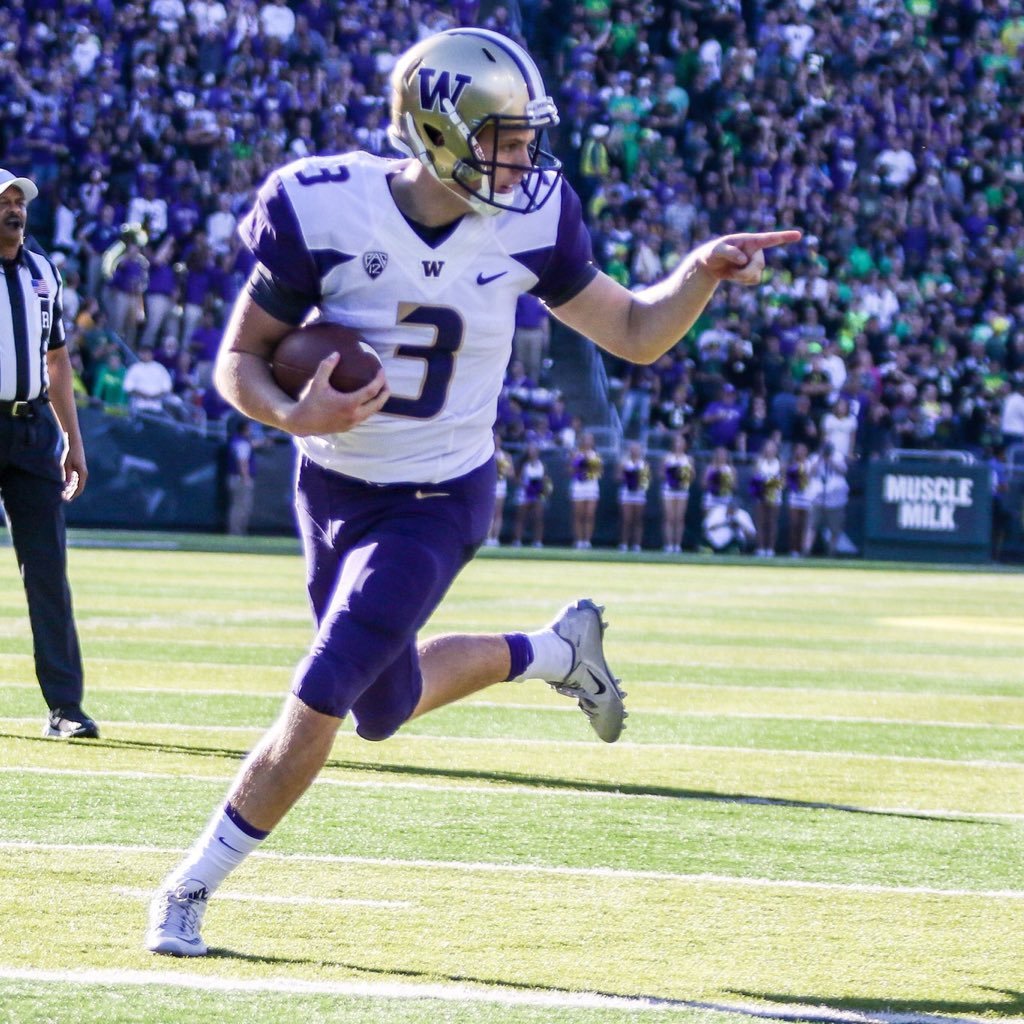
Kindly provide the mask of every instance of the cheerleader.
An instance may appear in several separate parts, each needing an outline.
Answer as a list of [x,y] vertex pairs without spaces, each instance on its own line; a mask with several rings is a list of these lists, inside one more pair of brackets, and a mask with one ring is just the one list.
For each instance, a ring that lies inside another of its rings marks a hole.
[[575,549],[590,549],[596,521],[596,513],[599,495],[599,481],[603,471],[603,460],[595,448],[594,437],[590,432],[580,434],[578,446],[570,455],[570,465],[571,479],[570,490],[572,517],[573,545]]
[[714,449],[711,460],[704,473],[702,482],[703,486],[702,507],[705,514],[715,507],[727,507],[732,503],[736,485],[736,473],[728,449],[720,445]]
[[516,494],[516,514],[514,530],[514,547],[521,547],[527,520],[531,523],[532,546],[536,548],[543,547],[544,516],[546,500],[552,489],[552,484],[540,455],[539,445],[531,442],[527,447],[518,475],[518,484]]
[[626,458],[621,461],[618,468],[617,477],[620,485],[618,498],[620,509],[620,538],[619,551],[641,551],[644,522],[644,515],[650,478],[650,468],[644,456],[642,447],[639,442],[634,441],[629,444]]
[[810,479],[810,468],[807,444],[798,443],[793,446],[792,456],[785,473],[788,508],[788,526],[789,552],[792,557],[800,557],[802,553],[811,503],[811,497],[809,489]]
[[497,476],[495,488],[495,501],[491,524],[488,536],[485,542],[485,546],[495,547],[500,545],[500,536],[503,524],[505,507],[508,491],[508,481],[514,474],[514,467],[511,457],[503,450],[501,437],[495,433],[495,459]]
[[662,462],[663,550],[672,553],[680,553],[689,498],[689,490],[694,478],[694,462],[687,452],[687,442],[683,433],[674,433],[672,447]]
[[770,438],[764,442],[754,466],[754,472],[750,482],[754,506],[754,518],[756,530],[756,557],[774,557],[777,539],[778,523],[785,481],[776,442]]

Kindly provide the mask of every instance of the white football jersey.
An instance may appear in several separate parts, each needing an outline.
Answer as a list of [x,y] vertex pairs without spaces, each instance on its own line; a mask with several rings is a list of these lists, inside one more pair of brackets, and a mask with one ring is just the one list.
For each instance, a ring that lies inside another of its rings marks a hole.
[[468,213],[438,240],[427,242],[397,208],[387,181],[407,163],[358,153],[301,159],[272,174],[260,190],[255,207],[239,227],[243,241],[274,277],[309,297],[323,318],[355,327],[380,356],[392,395],[384,409],[349,432],[296,439],[300,450],[324,467],[366,481],[435,483],[464,475],[491,458],[496,407],[509,357],[518,295],[530,290],[553,307],[577,294],[594,276],[589,235],[583,223],[578,198],[565,181],[540,211],[486,216]]

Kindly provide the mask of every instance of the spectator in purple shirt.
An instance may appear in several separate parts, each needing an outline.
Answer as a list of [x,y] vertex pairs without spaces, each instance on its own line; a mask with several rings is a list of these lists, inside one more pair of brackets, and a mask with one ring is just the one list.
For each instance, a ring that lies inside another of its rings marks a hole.
[[127,345],[134,347],[137,336],[138,326],[143,314],[143,297],[147,286],[148,262],[142,250],[139,237],[131,232],[126,232],[123,253],[116,261],[106,294],[111,327]]
[[109,203],[102,205],[96,218],[84,218],[76,236],[80,246],[80,253],[85,265],[85,293],[87,297],[98,297],[101,285],[101,267],[103,253],[120,238],[121,230],[115,207]]
[[194,197],[194,187],[187,183],[180,186],[178,196],[167,207],[167,225],[168,229],[178,242],[185,243],[191,239],[204,220],[203,212]]
[[68,155],[67,132],[58,120],[56,110],[48,106],[40,109],[38,115],[27,122],[26,127],[27,143],[31,159],[30,172],[33,179],[41,190],[57,178],[61,161]]
[[337,5],[321,0],[304,0],[297,6],[297,32],[301,33],[303,19],[310,34],[317,36],[324,42],[332,41],[335,29],[334,13],[333,8]]
[[207,308],[201,312],[200,322],[190,334],[187,347],[195,359],[195,369],[199,385],[204,388],[210,388],[213,363],[223,335],[223,328],[217,323],[216,316],[212,309]]
[[210,298],[216,294],[220,277],[215,257],[206,240],[205,232],[196,232],[193,241],[184,258],[186,269],[183,298],[184,308],[181,339],[186,346],[191,343],[192,333],[197,326]]
[[454,13],[460,27],[471,27],[476,25],[479,14],[480,0],[453,0],[452,7]]
[[174,262],[176,251],[176,240],[168,234],[157,245],[150,258],[148,285],[145,297],[145,312],[146,324],[141,343],[156,348],[160,339],[177,326],[174,314],[179,294],[179,284]]
[[548,311],[541,301],[528,293],[524,293],[518,300],[516,310],[516,324],[513,336],[513,357],[522,362],[526,375],[534,381],[540,381],[550,342],[550,321]]
[[561,396],[557,396],[553,400],[546,415],[547,421],[547,431],[549,435],[557,445],[567,448],[571,448],[575,441],[574,417],[567,408],[565,401]]
[[735,387],[727,383],[720,387],[717,399],[709,404],[702,417],[705,445],[711,448],[723,448],[729,451],[735,451],[741,428],[743,412],[738,403]]

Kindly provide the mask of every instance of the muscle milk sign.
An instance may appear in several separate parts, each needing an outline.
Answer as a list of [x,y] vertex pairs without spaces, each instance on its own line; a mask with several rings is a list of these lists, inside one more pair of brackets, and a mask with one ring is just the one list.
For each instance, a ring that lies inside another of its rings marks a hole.
[[872,460],[866,468],[864,553],[868,557],[942,561],[987,561],[990,557],[991,525],[991,488],[989,466],[979,463],[967,463],[952,459],[926,460],[899,456],[885,460]]
[[964,476],[920,475],[892,470],[883,475],[882,500],[884,505],[895,511],[895,526],[899,531],[916,530],[954,532],[957,528],[957,510],[973,508],[975,480]]

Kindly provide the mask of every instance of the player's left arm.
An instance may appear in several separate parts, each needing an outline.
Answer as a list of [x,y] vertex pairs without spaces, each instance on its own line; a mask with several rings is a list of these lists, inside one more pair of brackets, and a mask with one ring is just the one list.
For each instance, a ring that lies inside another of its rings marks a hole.
[[576,296],[551,309],[558,319],[611,353],[635,363],[651,363],[671,348],[689,331],[722,281],[754,286],[759,283],[765,266],[764,249],[799,241],[802,233],[793,229],[769,232],[732,234],[711,240],[690,253],[669,277],[638,292],[632,292],[600,271]]

